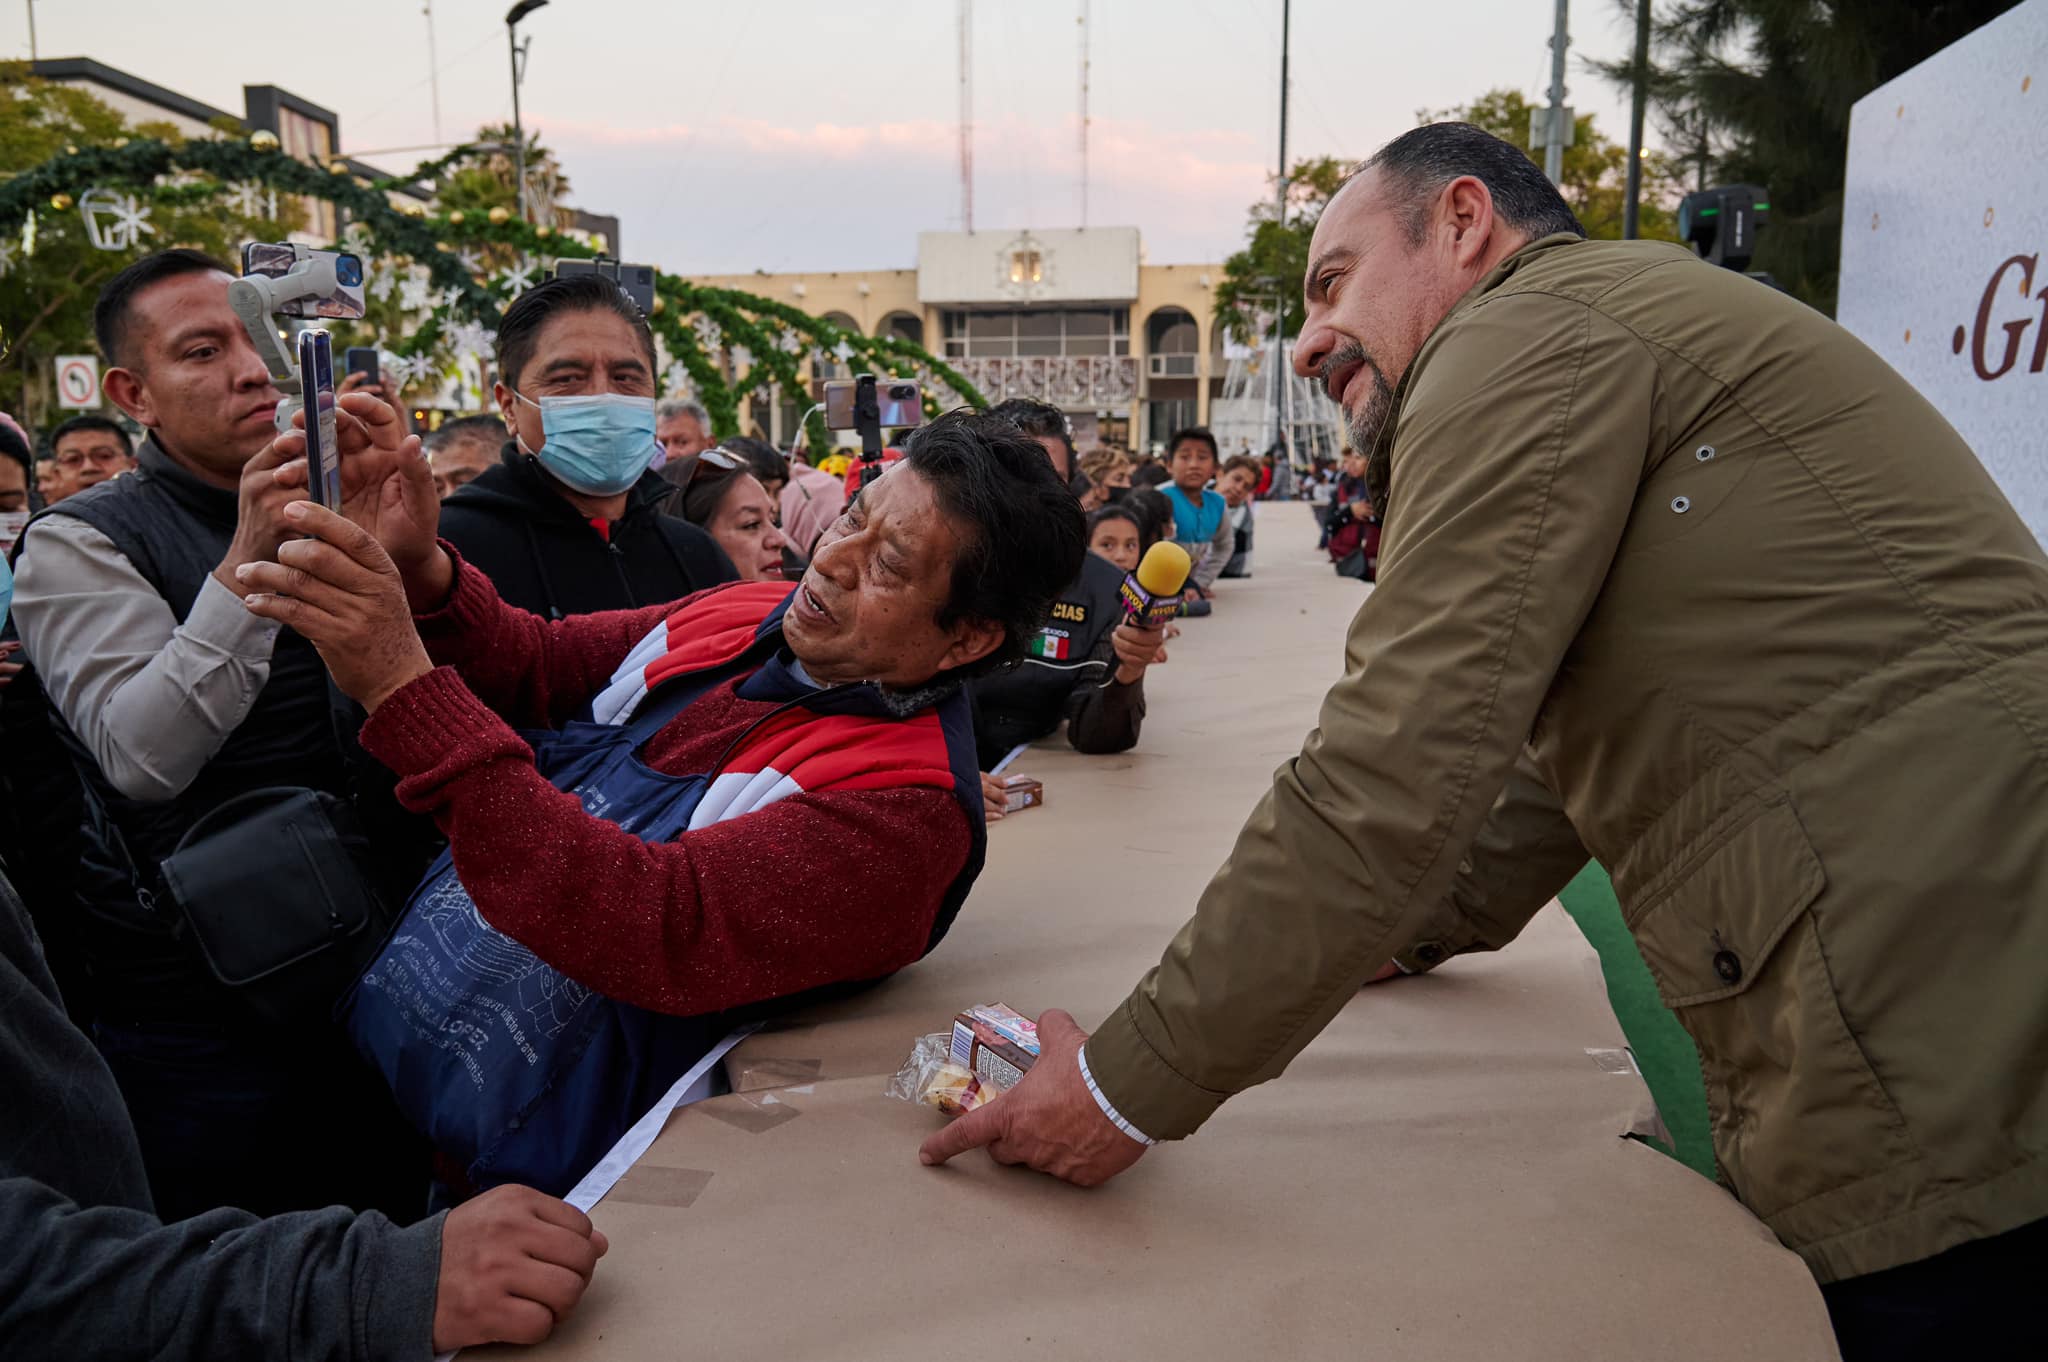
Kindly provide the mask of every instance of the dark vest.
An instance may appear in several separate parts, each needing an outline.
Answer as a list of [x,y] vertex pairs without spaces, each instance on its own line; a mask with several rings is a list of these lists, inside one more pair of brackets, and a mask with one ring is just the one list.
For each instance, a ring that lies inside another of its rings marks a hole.
[[[86,915],[84,942],[106,1016],[132,1021],[231,1016],[233,1000],[212,980],[196,951],[180,937],[176,910],[162,899],[157,866],[198,818],[233,796],[266,786],[303,786],[347,796],[347,771],[325,667],[311,643],[286,628],[278,634],[268,679],[249,713],[185,790],[167,802],[136,801],[119,793],[59,715],[50,716],[104,818],[89,809],[79,895]],[[110,539],[183,624],[207,578],[225,555],[237,522],[237,495],[199,481],[146,440],[138,451],[139,470],[92,487],[43,513],[81,519]],[[137,895],[136,879],[149,894]]]
[[985,769],[1018,743],[1035,741],[1055,731],[1077,686],[1102,684],[1115,664],[1106,640],[1124,618],[1120,594],[1124,573],[1092,551],[1085,556],[1081,573],[1055,600],[1045,625],[1031,641],[1025,658],[1014,666],[970,683],[976,744]]

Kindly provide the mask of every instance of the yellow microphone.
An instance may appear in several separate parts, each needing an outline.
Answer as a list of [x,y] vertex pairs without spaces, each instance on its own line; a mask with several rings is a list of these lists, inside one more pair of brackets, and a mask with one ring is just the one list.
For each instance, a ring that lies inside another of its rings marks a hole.
[[1177,614],[1182,592],[1193,568],[1193,562],[1186,550],[1171,540],[1162,540],[1148,549],[1135,571],[1127,577],[1120,590],[1126,621],[1147,629],[1160,627]]

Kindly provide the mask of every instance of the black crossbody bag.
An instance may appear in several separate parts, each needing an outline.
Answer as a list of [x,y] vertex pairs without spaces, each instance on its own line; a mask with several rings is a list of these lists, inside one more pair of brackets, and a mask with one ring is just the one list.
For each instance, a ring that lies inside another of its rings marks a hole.
[[300,787],[270,787],[232,797],[199,819],[161,863],[162,885],[212,975],[265,1019],[288,1026],[325,1021],[335,1002],[376,953],[396,918],[367,869],[370,843],[350,802],[329,793]]

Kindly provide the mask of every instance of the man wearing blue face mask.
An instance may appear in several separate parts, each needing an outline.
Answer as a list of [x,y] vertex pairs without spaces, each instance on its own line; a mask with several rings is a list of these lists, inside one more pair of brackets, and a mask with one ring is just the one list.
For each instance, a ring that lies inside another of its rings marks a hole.
[[487,470],[442,503],[439,532],[490,579],[502,600],[550,619],[665,602],[737,577],[728,558],[703,530],[662,510],[674,489],[648,468],[655,452],[654,357],[651,333],[638,309],[611,281],[591,275],[544,282],[513,301],[499,327],[495,397],[510,436],[499,465]]

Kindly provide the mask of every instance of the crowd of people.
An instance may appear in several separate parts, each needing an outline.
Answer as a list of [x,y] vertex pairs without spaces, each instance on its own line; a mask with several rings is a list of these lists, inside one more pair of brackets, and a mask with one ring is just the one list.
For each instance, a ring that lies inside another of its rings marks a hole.
[[[1076,448],[1064,416],[1025,399],[948,413],[842,478],[717,424],[700,405],[659,402],[646,318],[610,282],[558,278],[511,304],[498,330],[492,409],[424,433],[387,377],[353,377],[338,400],[339,506],[309,501],[304,436],[279,427],[280,394],[227,301],[228,272],[186,248],[123,269],[93,317],[106,394],[125,419],[73,418],[48,434],[0,420],[0,511],[14,536],[0,590],[0,1340],[36,1356],[414,1358],[429,1349],[544,1338],[576,1306],[608,1244],[560,1197],[616,1135],[738,1021],[900,970],[940,944],[981,872],[1018,746],[1054,734],[1084,753],[1142,741],[1146,677],[1180,620],[1229,607],[1225,579],[1251,573],[1260,496],[1287,471],[1175,431],[1158,460]],[[1277,1075],[1364,984],[1508,944],[1591,856],[1611,871],[1644,962],[1696,1041],[1722,1180],[1787,1247],[1802,1255],[1851,1362],[2009,1355],[2039,1334],[2030,1290],[2048,1250],[2048,557],[1958,434],[1870,350],[1805,305],[1662,242],[1594,242],[1518,147],[1452,122],[1402,134],[1346,179],[1316,223],[1295,360],[1343,408],[1354,446],[1309,482],[1339,575],[1383,582],[1355,614],[1346,669],[1300,752],[1278,771],[1186,928],[1093,1035],[1057,1009],[1038,1019],[1041,1054],[1016,1086],[932,1136],[929,1164],[975,1149],[1094,1186],[1133,1166],[1155,1142],[1192,1135],[1231,1096]],[[1185,549],[1191,574],[1172,621],[1141,624],[1119,597],[1152,545]]]
[[[1171,539],[1193,556],[1181,610],[1205,614],[1223,577],[1250,575],[1252,500],[1271,470],[1195,427],[1172,435],[1164,461],[1075,446],[1063,411],[1027,398],[893,432],[881,477],[837,476],[761,438],[719,429],[701,403],[657,399],[654,344],[644,316],[608,279],[550,279],[516,298],[499,325],[490,411],[446,414],[418,433],[390,375],[351,375],[336,404],[344,499],[338,514],[307,501],[303,435],[275,429],[281,398],[227,302],[228,270],[203,254],[174,248],[137,261],[104,286],[93,318],[115,415],[73,415],[41,437],[0,418],[0,495],[12,592],[0,678],[5,737],[0,1069],[11,1097],[0,1128],[0,1225],[22,1250],[0,1276],[0,1323],[92,1356],[270,1355],[292,1328],[332,1336],[335,1355],[386,1356],[542,1335],[572,1307],[605,1243],[581,1213],[555,1199],[734,1018],[889,975],[938,945],[983,866],[988,824],[1005,815],[1004,759],[1061,729],[1078,752],[1121,753],[1141,740],[1146,677],[1179,627],[1133,623],[1119,592],[1149,546]],[[638,1039],[609,1053],[568,1044],[513,1073],[448,1038],[475,1025],[506,962],[590,991],[579,1028]],[[163,1332],[124,1333],[122,1299],[147,1289],[180,1297]],[[306,1318],[283,1311],[258,1266],[295,1275]],[[440,955],[457,908],[490,940]],[[876,868],[850,898],[836,868],[848,855]],[[451,1004],[411,986],[428,972],[461,981]]]

